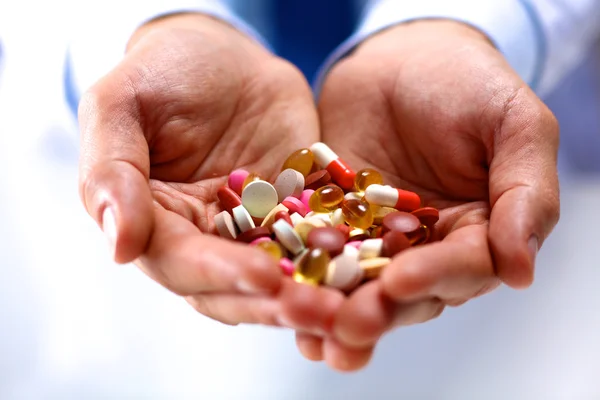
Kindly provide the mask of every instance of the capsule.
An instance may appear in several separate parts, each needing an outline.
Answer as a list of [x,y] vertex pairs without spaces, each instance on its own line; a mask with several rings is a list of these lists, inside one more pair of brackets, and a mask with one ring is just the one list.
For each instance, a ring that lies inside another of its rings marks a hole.
[[347,200],[343,202],[341,207],[345,222],[352,227],[359,228],[365,230],[369,229],[373,225],[374,219],[373,214],[368,203],[357,200]]
[[411,212],[419,208],[421,203],[421,199],[416,193],[382,185],[375,184],[368,187],[365,192],[365,199],[371,204],[386,207],[391,207],[401,211]]
[[319,248],[315,248],[306,253],[299,262],[296,270],[294,273],[293,278],[296,282],[309,284],[312,285],[317,286],[323,282],[326,276],[328,267],[331,260],[329,254],[324,250]]
[[370,168],[366,168],[356,173],[354,184],[354,190],[357,192],[363,192],[370,186],[376,184],[383,185],[384,181],[382,176],[379,172],[375,170]]
[[281,246],[277,242],[273,241],[263,241],[256,244],[256,247],[261,249],[272,257],[277,261],[284,257],[284,251]]
[[344,199],[344,193],[342,189],[335,185],[328,185],[319,189],[312,194],[309,200],[309,206],[313,213],[327,213],[336,209],[341,204]]
[[316,162],[327,170],[335,183],[345,190],[352,190],[356,174],[335,152],[323,143],[319,142],[312,145],[310,149],[314,155]]
[[296,151],[290,155],[283,165],[282,170],[291,169],[295,170],[299,172],[306,178],[310,173],[312,169],[314,162],[314,155],[310,149],[301,149]]

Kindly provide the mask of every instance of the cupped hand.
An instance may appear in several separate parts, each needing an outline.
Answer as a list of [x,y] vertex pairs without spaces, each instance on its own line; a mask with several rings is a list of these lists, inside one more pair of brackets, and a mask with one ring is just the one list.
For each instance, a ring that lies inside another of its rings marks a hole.
[[80,191],[85,208],[106,233],[117,263],[135,262],[145,273],[171,291],[184,297],[201,313],[227,324],[258,323],[277,326],[284,325],[303,331],[318,333],[331,329],[333,312],[343,299],[333,290],[303,286],[283,277],[277,264],[261,251],[214,237],[213,217],[219,210],[215,191],[225,184],[229,173],[239,167],[258,172],[268,179],[274,178],[286,156],[296,149],[308,146],[319,139],[318,120],[311,92],[300,72],[225,23],[197,14],[181,14],[157,20],[141,28],[132,38],[123,61],[83,96],[80,107],[82,146],[80,166]]
[[359,288],[344,302],[336,316],[333,335],[323,339],[303,333],[297,334],[297,345],[307,358],[315,360],[325,359],[332,368],[347,371],[359,370],[367,364],[379,339],[394,327],[425,322],[440,315],[446,306],[456,306],[494,289],[502,282],[514,288],[527,288],[533,281],[535,260],[538,250],[557,222],[559,214],[559,191],[556,167],[559,131],[556,120],[547,108],[517,75],[483,34],[468,26],[449,21],[421,21],[397,26],[371,38],[330,72],[322,90],[319,106],[323,139],[356,169],[371,166],[382,172],[388,184],[417,192],[425,204],[441,209],[441,218],[434,231],[432,243],[410,249],[396,256],[379,279]]

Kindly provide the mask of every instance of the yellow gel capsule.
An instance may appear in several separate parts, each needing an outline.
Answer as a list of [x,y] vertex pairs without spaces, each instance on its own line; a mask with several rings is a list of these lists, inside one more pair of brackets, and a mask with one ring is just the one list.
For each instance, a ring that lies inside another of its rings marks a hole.
[[328,185],[320,188],[312,194],[309,200],[309,206],[311,210],[317,213],[327,213],[336,209],[344,200],[344,193],[342,189],[335,185]]
[[309,284],[316,286],[323,282],[327,273],[327,269],[331,260],[329,254],[324,249],[316,248],[309,251],[300,261],[298,267],[294,273],[293,278],[296,282]]
[[268,253],[271,256],[277,261],[279,261],[284,256],[284,252],[282,248],[277,242],[273,241],[268,241],[270,242],[262,242],[257,244],[256,247],[261,249]]
[[314,156],[310,149],[301,149],[291,154],[288,158],[283,164],[282,171],[288,169],[293,169],[301,173],[305,177],[310,174],[314,164]]
[[382,175],[377,171],[373,169],[368,168],[362,170],[357,173],[355,178],[354,187],[357,192],[364,192],[368,186],[375,184],[382,185],[384,181]]
[[358,200],[347,200],[342,203],[342,210],[345,222],[350,226],[366,230],[372,226],[374,222],[373,214],[368,203]]
[[374,223],[377,225],[381,225],[383,222],[383,218],[387,215],[391,213],[399,211],[394,208],[374,205],[370,205],[374,218]]
[[243,183],[242,190],[249,184],[252,182],[256,181],[263,180],[261,176],[259,174],[255,173],[250,173],[244,181]]

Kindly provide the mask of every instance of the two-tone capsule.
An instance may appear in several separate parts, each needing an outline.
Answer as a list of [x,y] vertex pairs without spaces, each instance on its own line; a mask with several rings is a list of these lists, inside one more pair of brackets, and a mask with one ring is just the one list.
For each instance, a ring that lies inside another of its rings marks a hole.
[[339,186],[345,190],[353,190],[356,173],[330,148],[324,143],[319,142],[312,145],[310,148],[318,164],[327,170],[331,176],[332,180]]
[[408,191],[387,186],[373,184],[366,188],[365,193],[365,199],[371,204],[386,207],[390,207],[402,211],[410,212],[419,209],[421,205],[421,200],[418,194]]

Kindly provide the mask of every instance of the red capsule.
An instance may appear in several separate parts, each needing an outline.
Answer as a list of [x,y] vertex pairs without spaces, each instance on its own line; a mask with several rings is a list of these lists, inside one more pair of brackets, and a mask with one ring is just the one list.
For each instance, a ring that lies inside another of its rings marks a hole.
[[232,214],[232,209],[243,204],[241,198],[235,191],[228,187],[221,187],[217,192],[217,196],[220,202],[222,208]]
[[345,190],[349,191],[353,189],[356,174],[336,153],[323,143],[314,143],[310,148],[314,155],[317,162],[329,172],[333,181],[339,186]]

